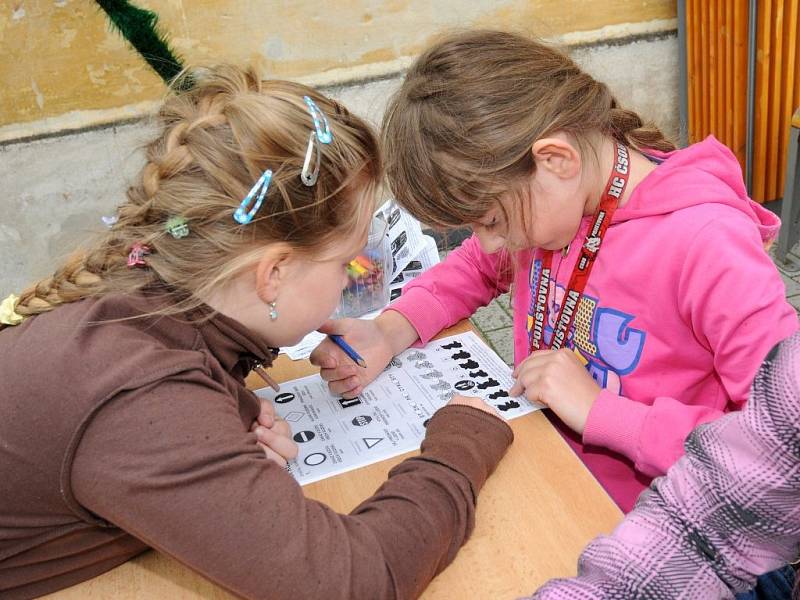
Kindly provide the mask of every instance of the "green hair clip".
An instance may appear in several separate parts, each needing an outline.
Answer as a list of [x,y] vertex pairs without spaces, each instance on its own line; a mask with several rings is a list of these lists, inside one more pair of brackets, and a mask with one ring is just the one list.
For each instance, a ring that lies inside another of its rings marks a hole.
[[186,219],[181,216],[173,216],[168,219],[164,227],[171,236],[176,239],[180,239],[189,235],[190,231]]

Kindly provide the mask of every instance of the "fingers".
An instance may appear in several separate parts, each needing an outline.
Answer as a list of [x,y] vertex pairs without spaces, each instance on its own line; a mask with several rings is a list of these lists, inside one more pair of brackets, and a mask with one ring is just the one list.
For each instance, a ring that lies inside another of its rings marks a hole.
[[359,375],[358,369],[360,368],[351,363],[349,364],[345,364],[337,368],[324,368],[320,370],[320,374],[324,381],[330,382],[343,380],[350,377]]
[[275,423],[271,430],[281,436],[288,437],[291,435],[291,428],[288,422],[282,419],[278,419]]
[[292,459],[296,457],[298,452],[298,447],[296,443],[288,437],[289,431],[282,435],[274,427],[270,429],[263,427],[257,427],[255,431],[258,442],[267,446],[285,459]]
[[327,339],[323,341],[314,349],[309,357],[310,363],[323,369],[334,369],[340,364],[336,354],[337,352],[341,352],[331,341]]
[[492,406],[488,404],[480,398],[476,397],[471,397],[456,395],[448,401],[448,405],[463,405],[472,407],[497,417],[502,418],[498,411]]
[[275,414],[274,405],[269,400],[261,399],[260,404],[260,411],[256,424],[269,428],[273,426],[275,419]]
[[517,396],[524,393],[529,400],[541,401],[541,399],[533,398],[530,393],[530,389],[543,377],[546,370],[562,360],[576,360],[575,356],[571,350],[559,349],[561,350],[544,350],[536,351],[531,354],[514,369],[512,375],[515,379],[515,383],[509,390],[510,396]]
[[336,395],[351,394],[356,393],[356,390],[360,391],[362,387],[360,378],[357,376],[353,376],[341,380],[329,382],[329,388],[331,392]]
[[330,319],[317,329],[320,333],[328,335],[334,334],[343,335],[350,329],[350,319]]
[[284,469],[287,465],[287,460],[275,452],[270,448],[266,445],[261,443],[256,443],[264,452],[267,458],[272,461],[276,463]]

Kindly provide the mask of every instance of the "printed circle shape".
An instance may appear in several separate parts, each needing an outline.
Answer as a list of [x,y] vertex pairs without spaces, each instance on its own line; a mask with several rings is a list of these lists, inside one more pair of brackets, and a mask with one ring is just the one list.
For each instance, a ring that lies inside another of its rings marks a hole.
[[470,380],[462,380],[457,382],[454,386],[457,390],[464,391],[470,390],[475,386],[475,382]]
[[299,432],[293,436],[293,440],[299,443],[303,443],[311,441],[315,438],[315,433],[309,430],[305,430]]
[[304,463],[309,466],[317,466],[325,462],[327,458],[325,454],[317,452],[310,454],[304,458]]
[[368,415],[359,415],[351,420],[353,425],[358,426],[365,426],[372,422],[372,417]]

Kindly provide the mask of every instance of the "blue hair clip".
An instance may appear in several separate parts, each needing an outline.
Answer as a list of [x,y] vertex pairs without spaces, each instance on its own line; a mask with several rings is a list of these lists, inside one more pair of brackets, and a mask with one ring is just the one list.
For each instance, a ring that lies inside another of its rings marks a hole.
[[[234,219],[240,224],[245,225],[251,222],[253,218],[260,208],[268,190],[271,180],[273,174],[271,170],[267,169],[242,201],[234,213]],[[251,208],[247,209],[257,193],[257,197]]]
[[[333,137],[327,118],[312,99],[308,96],[304,96],[304,101],[312,118],[315,130],[310,133],[304,163],[300,177],[303,184],[309,187],[315,185],[318,178],[321,161],[321,152],[319,144],[328,144],[332,141]],[[310,169],[312,157],[316,149],[316,159],[313,171]],[[315,145],[315,138],[320,143]]]
[[320,143],[325,144],[331,143],[333,137],[327,118],[321,110],[311,98],[306,95],[303,98],[312,117],[317,138]]

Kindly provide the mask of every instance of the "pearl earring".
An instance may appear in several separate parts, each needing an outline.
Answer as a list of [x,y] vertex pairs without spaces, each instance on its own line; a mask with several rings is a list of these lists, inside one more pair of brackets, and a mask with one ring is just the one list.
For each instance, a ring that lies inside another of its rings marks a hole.
[[269,315],[272,322],[273,321],[277,320],[278,316],[278,314],[276,308],[276,302],[275,301],[269,303],[270,309]]

